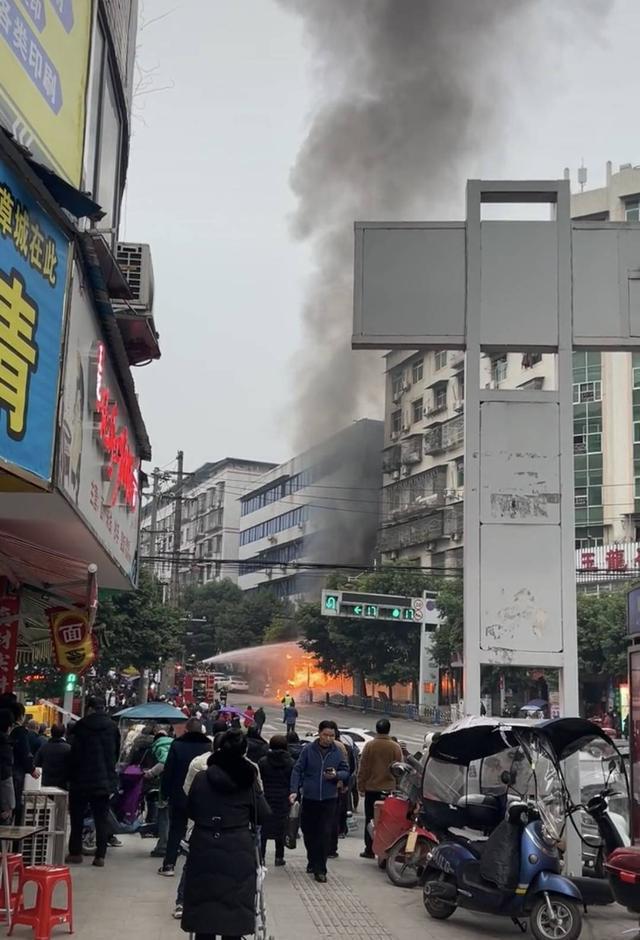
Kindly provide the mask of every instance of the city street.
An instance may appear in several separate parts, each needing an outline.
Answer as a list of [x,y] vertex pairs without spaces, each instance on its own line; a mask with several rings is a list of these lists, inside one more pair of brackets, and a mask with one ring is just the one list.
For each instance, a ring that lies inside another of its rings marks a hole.
[[[519,937],[519,933],[511,921],[458,912],[447,922],[432,921],[423,909],[420,891],[395,888],[375,863],[360,859],[362,820],[359,816],[357,830],[340,843],[340,858],[331,862],[327,885],[318,885],[305,872],[304,852],[301,842],[295,852],[287,852],[287,867],[276,869],[270,866],[266,883],[269,929],[276,940],[314,940],[318,938],[346,938],[354,940],[486,940]],[[142,940],[177,940],[185,936],[171,916],[178,878],[162,878],[157,875],[158,862],[148,856],[150,842],[134,836],[123,836],[124,847],[109,852],[106,868],[97,870],[88,864],[74,870],[75,937],[79,940],[109,940],[124,933]],[[634,918],[618,907],[595,909],[584,919],[583,940],[612,940],[623,937],[634,925]],[[31,935],[25,927],[15,929],[15,936],[26,938]],[[270,843],[268,858],[272,861],[273,847]]]
[[[307,705],[296,702],[299,713],[296,729],[301,738],[317,731],[318,723],[325,719],[332,719],[342,728],[362,728],[374,733],[376,722],[380,717],[385,717],[381,713],[365,712],[351,708],[343,708],[318,704]],[[243,694],[231,694],[228,699],[229,703],[241,707],[250,704],[255,708],[261,703],[267,714],[267,720],[262,734],[267,740],[272,734],[283,733],[282,708],[272,699],[264,699]],[[406,744],[412,753],[422,748],[425,734],[434,727],[419,722],[399,718],[389,717],[392,725],[391,734]]]

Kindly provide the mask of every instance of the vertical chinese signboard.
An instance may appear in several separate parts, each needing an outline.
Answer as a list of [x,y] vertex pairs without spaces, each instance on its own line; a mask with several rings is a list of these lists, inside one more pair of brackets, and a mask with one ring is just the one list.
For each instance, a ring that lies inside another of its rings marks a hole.
[[102,336],[89,294],[82,282],[80,271],[75,265],[72,280],[65,367],[62,418],[58,448],[58,484],[106,550],[133,582],[136,576],[139,512],[139,480],[140,458],[137,444],[128,415],[126,404],[110,360],[110,354]]
[[0,595],[0,694],[13,691],[15,675],[19,612],[19,598],[14,595]]
[[90,629],[88,613],[62,608],[53,608],[48,610],[54,653],[57,665],[63,672],[81,674],[91,666],[97,657],[97,644],[95,636]]
[[0,458],[10,470],[22,471],[31,481],[47,483],[51,480],[62,334],[68,255],[68,242],[39,207],[13,173],[0,162]]
[[89,53],[92,18],[92,0],[0,0],[0,123],[15,135],[19,142],[28,147],[35,156],[58,174],[76,186],[80,186],[85,120],[85,99],[89,62]]

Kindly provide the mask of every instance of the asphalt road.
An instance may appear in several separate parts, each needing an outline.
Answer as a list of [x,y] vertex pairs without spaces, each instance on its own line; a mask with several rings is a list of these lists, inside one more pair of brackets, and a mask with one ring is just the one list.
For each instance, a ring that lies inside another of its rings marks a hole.
[[[317,731],[319,721],[328,718],[334,720],[342,728],[361,728],[374,732],[376,721],[381,715],[354,709],[320,705],[310,705],[296,703],[299,713],[296,729],[301,738]],[[260,703],[268,714],[263,734],[267,738],[273,734],[282,733],[284,729],[282,721],[282,707],[271,699],[262,699],[241,694],[229,694],[228,702],[239,707],[250,704],[255,708]],[[391,717],[391,734],[407,744],[408,749],[412,753],[422,748],[425,734],[432,728],[424,723]]]

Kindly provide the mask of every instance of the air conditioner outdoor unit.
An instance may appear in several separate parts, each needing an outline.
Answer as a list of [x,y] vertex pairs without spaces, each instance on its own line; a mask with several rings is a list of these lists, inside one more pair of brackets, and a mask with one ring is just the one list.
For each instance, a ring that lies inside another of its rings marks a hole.
[[401,472],[403,476],[409,476],[411,471],[410,466],[406,465],[403,465]]
[[394,561],[398,559],[399,557],[399,552],[396,550],[392,550],[389,554],[389,556],[390,560]]
[[402,385],[402,391],[405,392],[409,391],[411,387],[411,383],[408,381],[404,381]]
[[434,542],[427,542],[425,546],[426,550],[430,552],[431,552],[435,551],[436,547],[436,543]]
[[136,243],[118,242],[116,248],[116,259],[119,267],[127,282],[132,293],[132,299],[127,302],[126,306],[142,313],[149,313],[153,310],[154,290],[154,282],[150,246],[143,243]]
[[456,497],[456,490],[454,489],[447,489],[445,492],[445,497],[449,499],[455,499]]
[[411,424],[407,422],[405,422],[402,427],[404,433],[410,431],[411,427]]
[[398,470],[394,470],[392,474],[392,478],[397,481],[400,477],[400,471]]
[[463,401],[459,401],[454,404],[453,409],[456,413],[461,414],[464,410],[464,403]]
[[455,532],[453,533],[452,533],[450,537],[452,541],[458,541],[461,537],[459,533]]
[[272,535],[268,537],[268,541],[272,544],[276,544],[278,540],[277,537],[278,536]]

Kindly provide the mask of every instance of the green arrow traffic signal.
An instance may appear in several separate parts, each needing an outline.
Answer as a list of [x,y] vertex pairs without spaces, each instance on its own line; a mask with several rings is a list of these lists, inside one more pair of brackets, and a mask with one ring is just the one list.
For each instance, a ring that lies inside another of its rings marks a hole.
[[359,604],[354,606],[353,610],[354,616],[358,616],[362,615],[363,609],[362,605],[359,605]]

